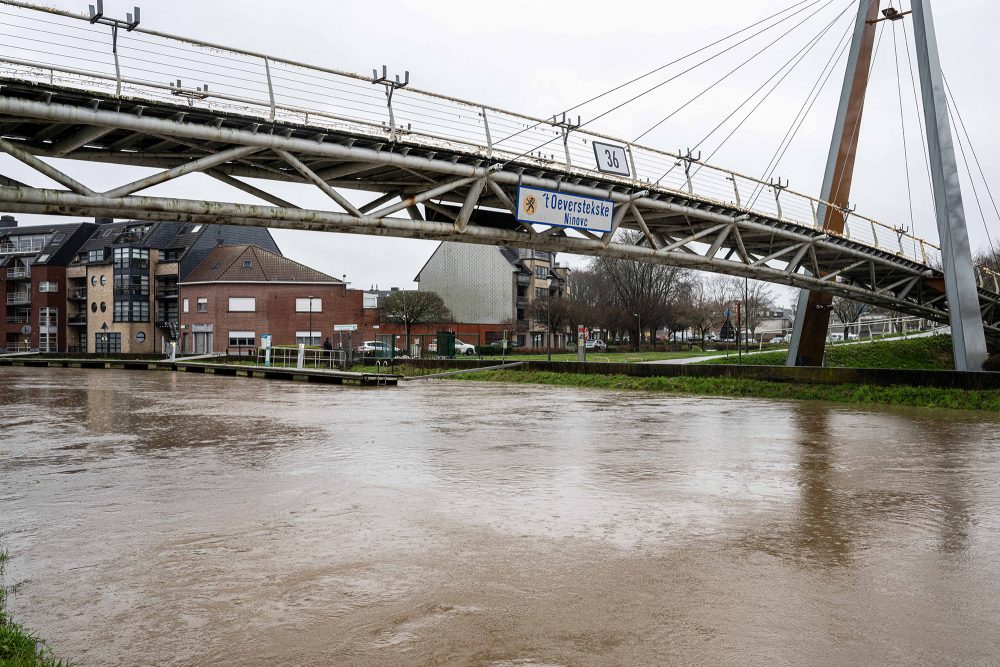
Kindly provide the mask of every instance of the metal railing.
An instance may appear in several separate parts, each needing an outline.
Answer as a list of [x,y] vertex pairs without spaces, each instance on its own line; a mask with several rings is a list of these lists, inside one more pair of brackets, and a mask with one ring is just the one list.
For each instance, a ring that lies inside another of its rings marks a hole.
[[9,270],[7,274],[7,278],[10,279],[29,278],[31,274],[30,269],[26,267],[16,267]]
[[30,292],[12,292],[6,294],[6,304],[23,304],[30,303]]
[[[272,347],[270,351],[270,366],[286,368],[307,368],[321,370],[342,370],[347,368],[347,356],[344,350],[328,350],[307,348],[303,352],[302,366],[299,365],[299,352],[298,348]],[[265,366],[266,349],[257,347],[254,357],[258,366]]]
[[[899,226],[888,225],[805,194],[684,155],[636,144],[590,130],[568,129],[555,118],[543,119],[406,86],[395,88],[388,100],[385,79],[342,71],[155,31],[141,26],[117,35],[117,55],[111,54],[109,34],[102,27],[88,25],[88,16],[45,7],[44,13],[30,3],[0,0],[6,29],[0,49],[0,76],[176,104],[179,100],[199,109],[254,115],[266,120],[290,122],[434,148],[473,153],[492,163],[514,160],[523,165],[562,170],[573,176],[613,181],[636,188],[685,194],[804,227],[821,228],[823,210],[829,205],[844,219],[844,233],[837,235],[931,266],[940,266],[940,248]],[[598,171],[593,141],[610,141],[625,148],[630,176],[616,176]]]
[[87,300],[87,288],[75,288],[69,291],[68,298],[72,300]]
[[67,320],[67,324],[73,326],[85,326],[87,323],[87,315],[76,315],[71,317]]
[[20,315],[10,315],[6,316],[6,324],[25,324],[29,322],[30,318],[30,313]]
[[38,239],[33,240],[13,242],[0,242],[0,255],[7,254],[29,254],[39,252],[45,246],[46,241]]

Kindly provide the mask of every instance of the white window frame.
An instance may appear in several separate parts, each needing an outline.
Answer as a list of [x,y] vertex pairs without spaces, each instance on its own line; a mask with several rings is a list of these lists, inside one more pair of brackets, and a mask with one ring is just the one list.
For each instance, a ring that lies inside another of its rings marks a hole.
[[363,309],[374,309],[378,308],[378,293],[369,293],[367,292],[363,294]]
[[309,305],[310,299],[312,302],[312,306],[311,313],[322,313],[322,298],[318,297],[314,297],[311,299],[307,297],[295,299],[295,308],[297,313],[310,313]]
[[57,293],[59,285],[58,282],[52,281],[40,281],[39,286],[39,292],[48,293]]
[[228,298],[228,312],[256,312],[256,297],[231,297]]
[[[256,347],[256,331],[228,331],[228,339],[229,347]],[[250,340],[250,343],[235,344],[231,341],[235,339]]]
[[189,298],[185,298],[183,299],[182,308],[182,312],[185,313],[189,313],[190,311],[190,300]]
[[208,297],[198,297],[196,300],[196,312],[208,312]]
[[[322,345],[322,332],[317,330],[311,331],[306,331],[296,331],[296,344],[303,343],[307,345]],[[306,339],[311,339],[308,341],[304,340]]]

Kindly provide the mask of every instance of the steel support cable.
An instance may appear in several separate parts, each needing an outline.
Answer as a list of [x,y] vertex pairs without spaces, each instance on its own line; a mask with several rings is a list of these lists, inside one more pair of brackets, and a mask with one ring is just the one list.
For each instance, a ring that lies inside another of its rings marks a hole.
[[[691,149],[697,149],[747,104],[776,77],[781,74],[780,78],[774,84],[739,122],[735,127],[704,160],[706,162],[712,159],[734,135],[752,116],[819,43],[848,9],[849,5],[829,23],[801,49],[787,61],[759,87],[697,143]],[[704,165],[700,164],[692,174],[692,178],[700,172]],[[671,167],[667,174],[675,168]]]
[[635,143],[704,95],[774,46],[794,31],[799,28],[821,11],[831,4],[835,0],[827,0],[820,9],[807,16],[789,30],[780,35],[720,78],[649,128],[635,137],[631,143]]
[[[820,73],[799,109],[796,115],[765,168],[763,179],[759,182],[755,182],[752,195],[756,195],[757,187],[771,177],[801,128],[812,108],[826,86],[839,61],[845,54],[850,43],[849,39],[851,28],[850,25],[838,43],[826,64]],[[756,200],[756,196],[752,196],[752,200]]]
[[[884,33],[884,23],[879,23],[877,35],[868,74],[868,79],[870,79],[876,63],[882,37]],[[858,115],[850,134],[850,144],[853,144],[858,137],[861,121],[864,115],[862,111]],[[756,191],[751,200],[751,206],[756,202],[766,186],[764,179],[760,180],[760,189]],[[835,186],[831,189],[831,193],[838,192],[841,186],[847,170],[842,170]],[[861,105],[862,110],[867,97],[868,87],[866,86],[864,95],[862,96]],[[784,151],[778,161],[784,156]],[[785,150],[791,145],[790,141]],[[773,168],[777,169],[777,162]],[[879,1],[877,0],[870,0],[873,2]]]
[[[995,253],[995,248],[991,237],[983,208],[977,190],[974,176],[969,165],[961,132],[956,132],[955,134],[962,158],[979,212],[986,232],[991,251]],[[953,110],[955,106],[953,97],[948,109],[949,115],[952,125],[958,128],[959,126],[956,122],[956,116]],[[971,142],[966,133],[966,140],[969,141],[971,148]]]
[[[891,21],[893,47],[899,109],[903,151],[905,179],[906,177],[907,196],[911,233],[915,233],[915,228],[913,208],[912,187],[909,169],[908,150],[906,135],[906,128],[902,94],[902,84],[899,63],[898,43],[896,33],[896,21]],[[893,5],[890,1],[890,7]]]
[[[625,106],[699,67],[743,44],[745,42],[738,42],[671,77],[582,123],[576,129],[586,126]],[[821,2],[823,0],[815,0],[812,4],[795,12],[751,36],[756,37],[777,26],[789,19]],[[508,160],[501,165],[504,166],[515,160],[525,156],[561,138],[562,134],[558,134],[551,139],[522,154]],[[537,127],[542,122],[537,122],[533,127]],[[830,4],[833,0],[827,0],[826,5]]]
[[[961,113],[947,79],[942,75],[943,80],[945,84],[946,91],[951,101],[952,106],[959,122],[961,129],[965,136],[979,173],[998,219],[1000,219],[1000,209],[997,204],[983,170],[977,154]],[[995,251],[991,240],[991,249]],[[970,171],[970,180],[972,175]]]
[[[665,64],[570,107],[556,114],[569,113],[585,105],[602,98],[685,60],[704,51],[731,39],[800,5],[805,4],[809,0],[802,0],[769,16],[741,29]],[[542,124],[540,121],[495,143],[500,143]],[[762,34],[759,32],[752,36]]]

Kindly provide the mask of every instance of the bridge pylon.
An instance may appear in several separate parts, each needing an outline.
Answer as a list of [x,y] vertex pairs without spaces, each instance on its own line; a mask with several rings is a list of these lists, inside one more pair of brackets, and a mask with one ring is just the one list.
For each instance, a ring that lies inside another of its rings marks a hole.
[[[981,370],[987,355],[985,337],[966,223],[938,49],[929,0],[913,0],[912,13],[934,195],[936,217],[941,245],[945,293],[948,303],[956,370]],[[823,229],[841,233],[849,210],[848,205],[861,121],[871,66],[876,26],[879,21],[903,19],[903,13],[889,9],[879,18],[880,0],[859,0],[858,13],[820,199],[833,205],[821,204],[817,219],[823,221]],[[788,358],[788,366],[822,366],[833,294],[801,290]]]

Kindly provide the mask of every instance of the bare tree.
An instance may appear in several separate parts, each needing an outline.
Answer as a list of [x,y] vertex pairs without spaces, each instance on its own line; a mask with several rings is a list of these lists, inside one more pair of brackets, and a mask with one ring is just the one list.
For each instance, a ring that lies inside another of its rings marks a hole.
[[869,309],[868,305],[853,300],[838,296],[833,298],[832,309],[844,326],[844,339],[848,338],[851,325],[855,324]]
[[728,300],[742,303],[741,313],[744,321],[740,323],[749,330],[749,337],[754,338],[757,327],[768,317],[768,313],[773,309],[775,298],[770,286],[766,283],[753,280],[748,281],[738,278],[729,278],[724,281],[723,293],[727,295]]
[[381,321],[385,322],[400,323],[404,325],[406,337],[406,347],[409,351],[412,326],[417,324],[446,321],[450,319],[450,314],[441,297],[435,292],[427,291],[402,290],[390,292],[382,301],[380,312]]
[[[642,333],[639,326],[654,332],[670,320],[670,309],[679,289],[689,278],[688,272],[677,267],[639,262],[634,260],[608,257],[599,257],[594,260],[592,268],[604,281],[618,318],[618,327],[636,332],[638,341]],[[642,235],[629,229],[620,232],[619,243],[638,243]]]
[[698,330],[702,340],[702,349],[709,332],[714,329],[715,325],[721,324],[724,318],[725,306],[722,287],[719,278],[702,274],[695,280],[691,281],[687,291],[689,302],[689,325]]

